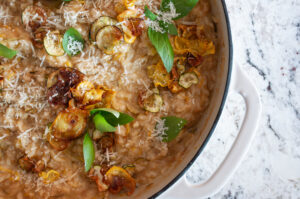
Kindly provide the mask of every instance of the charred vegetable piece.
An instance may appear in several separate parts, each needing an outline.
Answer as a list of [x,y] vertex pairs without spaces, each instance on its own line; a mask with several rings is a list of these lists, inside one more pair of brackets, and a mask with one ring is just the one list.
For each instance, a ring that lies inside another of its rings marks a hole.
[[51,134],[57,139],[63,140],[67,140],[74,139],[80,136],[84,133],[87,124],[87,120],[88,114],[86,111],[76,108],[69,108],[60,112],[56,118],[51,126],[52,130]]
[[103,51],[105,53],[110,55],[115,53],[115,47],[119,45],[123,36],[122,32],[118,27],[114,26],[106,26],[101,29],[98,32],[96,36],[96,43],[99,49]]
[[22,16],[22,21],[26,29],[34,32],[36,30],[40,27],[46,24],[47,18],[47,14],[45,10],[41,7],[37,6],[29,6],[23,11]]
[[111,133],[106,134],[105,136],[101,137],[101,138],[98,143],[100,146],[102,150],[103,148],[104,152],[105,150],[110,148],[114,146],[114,135]]
[[92,41],[95,41],[96,40],[96,36],[99,30],[106,26],[110,26],[115,25],[119,22],[118,21],[110,17],[106,16],[102,16],[99,18],[92,24],[90,32],[90,37]]
[[137,18],[127,18],[123,24],[122,22],[122,27],[124,34],[124,39],[126,43],[134,43],[134,42],[138,36],[142,34],[142,30],[143,28],[141,24],[142,20],[143,19]]
[[38,28],[33,34],[34,38],[33,39],[33,45],[37,48],[42,49],[44,46],[44,38],[46,37],[48,30],[46,28],[42,27]]
[[20,167],[24,170],[28,172],[33,170],[35,166],[35,165],[34,161],[33,161],[26,156],[23,157],[18,160],[18,162]]
[[172,82],[168,85],[168,89],[173,93],[178,93],[183,90],[183,87],[180,86],[178,82],[179,81],[174,81]]
[[51,146],[52,147],[57,150],[60,151],[61,151],[65,150],[68,146],[70,142],[71,141],[64,140],[60,140],[56,138],[51,134],[51,129],[50,131],[51,127],[49,130],[49,133],[47,135],[47,139],[49,143]]
[[45,168],[45,164],[43,160],[38,160],[40,161],[37,161],[35,165],[34,172],[38,173],[42,172]]
[[179,85],[186,89],[190,87],[194,84],[197,84],[199,82],[198,75],[197,77],[196,73],[192,72],[187,72],[189,73],[186,73],[180,76],[179,81]]
[[188,53],[187,57],[187,61],[190,66],[195,67],[199,66],[203,61],[203,60],[202,56],[198,55],[197,57],[194,56],[190,53]]
[[148,77],[152,79],[155,86],[156,87],[160,86],[163,87],[167,87],[169,83],[170,79],[170,75],[169,74],[166,70],[161,62],[157,63],[159,64],[148,66],[147,69],[147,73]]
[[105,91],[101,89],[93,89],[91,90],[86,92],[84,95],[82,102],[83,105],[94,104],[95,104],[102,101],[102,97]]
[[113,167],[109,169],[105,175],[107,180],[106,180],[109,185],[109,191],[114,194],[118,193],[124,189],[128,196],[132,195],[133,191],[134,192],[136,185],[135,181],[126,170],[122,168],[117,166],[113,166]]
[[20,167],[24,170],[28,172],[33,172],[38,173],[42,171],[43,169],[44,171],[45,166],[43,161],[41,160],[40,160],[36,162],[28,157],[29,156],[25,156],[21,157],[18,161]]
[[50,104],[57,105],[68,105],[68,103],[71,98],[71,93],[70,89],[75,87],[81,82],[83,78],[83,74],[81,73],[77,70],[70,68],[60,68],[59,70],[54,72],[48,77],[47,84],[48,89],[47,93],[48,101]]
[[62,44],[63,39],[59,31],[52,31],[47,33],[44,39],[44,46],[47,53],[52,56],[60,56],[64,55],[64,50]]
[[107,190],[108,189],[108,185],[107,185],[103,182],[104,180],[104,176],[101,172],[101,166],[93,166],[95,167],[91,168],[88,174],[88,175],[92,180],[96,182],[98,189],[99,192],[103,192]]
[[154,112],[159,112],[161,108],[163,105],[163,101],[162,97],[158,94],[152,94],[152,95],[145,99],[143,102],[144,109],[150,112],[156,113]]
[[84,137],[83,144],[83,153],[85,166],[85,170],[87,173],[90,169],[94,161],[95,157],[95,151],[92,139],[91,138],[87,132]]
[[73,97],[75,97],[77,101],[82,101],[84,96],[86,92],[91,90],[95,88],[94,87],[93,83],[92,83],[88,81],[82,81],[84,82],[80,82],[76,87],[77,88],[72,88],[71,90]]

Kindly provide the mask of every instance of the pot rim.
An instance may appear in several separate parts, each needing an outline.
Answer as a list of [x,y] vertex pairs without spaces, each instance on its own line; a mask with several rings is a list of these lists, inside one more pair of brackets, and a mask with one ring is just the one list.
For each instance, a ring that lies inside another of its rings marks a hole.
[[222,112],[224,108],[225,102],[228,95],[232,71],[232,67],[233,51],[232,38],[230,24],[228,13],[226,5],[225,0],[221,0],[225,16],[228,38],[229,49],[228,70],[226,83],[224,93],[219,110],[211,128],[208,134],[200,148],[199,148],[194,156],[181,172],[171,181],[160,190],[156,193],[152,195],[149,199],[153,199],[157,197],[167,190],[177,181],[181,178],[192,165],[195,161],[196,159],[201,153],[205,147],[213,133],[220,118]]

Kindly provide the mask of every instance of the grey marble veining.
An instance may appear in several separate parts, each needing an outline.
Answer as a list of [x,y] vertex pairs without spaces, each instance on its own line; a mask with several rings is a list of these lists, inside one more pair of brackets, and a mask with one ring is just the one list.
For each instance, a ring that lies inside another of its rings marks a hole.
[[[249,1],[233,0],[226,0],[231,24],[234,50],[234,67],[241,66],[257,87],[263,104],[262,116],[256,136],[248,154],[237,171],[226,186],[216,195],[211,198],[284,198],[300,198],[300,81],[300,0],[253,0]],[[244,101],[237,95],[231,95],[228,99],[226,106],[217,128],[208,145],[187,174],[188,179],[194,182],[199,182],[208,178],[222,160],[229,149],[238,131],[245,109]]]

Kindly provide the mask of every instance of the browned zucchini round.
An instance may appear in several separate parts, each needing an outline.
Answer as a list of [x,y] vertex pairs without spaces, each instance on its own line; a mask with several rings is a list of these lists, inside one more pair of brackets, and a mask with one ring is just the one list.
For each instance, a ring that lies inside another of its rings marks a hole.
[[52,135],[51,134],[51,130],[49,129],[50,132],[47,135],[47,139],[50,145],[55,149],[59,151],[61,151],[67,148],[70,142],[71,141],[64,140],[60,140],[56,138]]
[[158,94],[153,94],[147,98],[143,101],[144,109],[150,112],[156,113],[154,112],[159,112],[161,108],[163,105],[163,101],[162,97]]
[[44,39],[44,46],[47,53],[52,56],[61,56],[65,54],[62,44],[63,39],[59,31],[52,31],[47,33]]
[[96,36],[96,43],[99,49],[103,51],[105,53],[110,55],[114,53],[115,51],[115,47],[119,45],[123,36],[122,32],[118,27],[114,26],[106,26],[101,29],[98,32]]
[[187,72],[189,73],[185,73],[180,76],[179,81],[179,85],[186,89],[190,87],[194,84],[197,84],[199,82],[198,75],[197,77],[196,73],[192,72]]
[[95,41],[96,40],[96,36],[99,30],[106,26],[116,25],[118,22],[118,21],[110,17],[106,16],[102,16],[99,18],[92,24],[90,32],[90,37],[92,41]]
[[74,139],[80,136],[84,133],[87,124],[87,120],[88,114],[86,111],[76,108],[68,108],[68,109],[61,111],[56,118],[53,123],[51,127],[52,129],[51,133],[56,139],[65,140],[69,140]]

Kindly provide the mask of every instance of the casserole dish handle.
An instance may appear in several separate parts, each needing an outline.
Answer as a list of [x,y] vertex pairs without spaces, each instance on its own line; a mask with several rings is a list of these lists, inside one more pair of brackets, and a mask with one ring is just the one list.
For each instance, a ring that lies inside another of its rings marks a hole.
[[245,117],[241,126],[240,131],[230,150],[220,165],[214,173],[209,179],[204,182],[200,184],[192,184],[187,181],[186,176],[184,176],[180,179],[169,189],[161,195],[163,199],[196,199],[208,197],[216,193],[226,184],[229,179],[233,174],[240,164],[243,158],[247,152],[254,137],[257,126],[259,121],[261,110],[261,104],[259,98],[258,92],[253,84],[239,67],[235,67],[233,71],[233,77],[231,85],[231,92],[237,92],[245,99],[246,109]]

